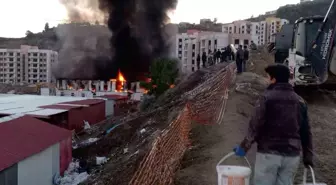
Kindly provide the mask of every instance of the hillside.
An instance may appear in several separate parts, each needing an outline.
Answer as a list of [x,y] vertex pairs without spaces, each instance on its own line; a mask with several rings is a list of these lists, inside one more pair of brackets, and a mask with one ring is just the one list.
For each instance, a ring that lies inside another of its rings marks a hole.
[[315,1],[307,2],[295,5],[288,5],[281,7],[277,10],[276,16],[282,18],[287,19],[292,23],[294,22],[301,17],[306,17],[310,16],[319,15],[324,16],[326,13],[332,0],[313,0]]
[[332,0],[315,0],[311,1],[297,4],[286,5],[279,8],[276,13],[275,15],[264,15],[264,14],[257,17],[246,19],[250,21],[256,21],[254,22],[265,20],[265,18],[272,16],[276,16],[277,17],[286,19],[290,21],[290,23],[294,23],[295,21],[301,17],[305,17],[317,15],[321,15],[323,16],[325,15],[330,4]]

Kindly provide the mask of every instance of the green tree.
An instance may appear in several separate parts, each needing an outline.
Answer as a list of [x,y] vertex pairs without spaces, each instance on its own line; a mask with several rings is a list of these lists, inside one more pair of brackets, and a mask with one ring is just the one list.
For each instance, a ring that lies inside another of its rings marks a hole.
[[25,34],[26,34],[26,37],[30,37],[34,35],[34,33],[29,30],[27,30]]
[[44,31],[48,31],[50,28],[48,23],[46,23],[45,26]]
[[175,81],[178,76],[178,69],[177,65],[178,61],[173,59],[165,58],[160,58],[155,60],[154,60],[150,67],[150,72],[148,78],[151,80],[148,82],[141,82],[141,86],[145,88],[150,91],[147,93],[157,96],[161,95],[173,85],[174,85]]

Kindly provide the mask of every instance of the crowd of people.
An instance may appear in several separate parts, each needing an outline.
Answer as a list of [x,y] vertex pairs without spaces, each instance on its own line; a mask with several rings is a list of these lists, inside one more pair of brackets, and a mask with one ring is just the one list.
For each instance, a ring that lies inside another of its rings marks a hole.
[[213,51],[209,50],[209,55],[207,55],[205,51],[201,54],[198,54],[197,59],[197,66],[199,70],[201,67],[201,65],[204,69],[205,67],[214,65],[218,63],[227,62],[236,60],[237,64],[238,72],[240,73],[246,71],[246,62],[249,58],[249,54],[248,47],[244,45],[244,51],[241,44],[238,49],[236,55],[234,52],[231,48],[230,44],[229,46],[226,47],[221,49],[216,49],[212,52]]

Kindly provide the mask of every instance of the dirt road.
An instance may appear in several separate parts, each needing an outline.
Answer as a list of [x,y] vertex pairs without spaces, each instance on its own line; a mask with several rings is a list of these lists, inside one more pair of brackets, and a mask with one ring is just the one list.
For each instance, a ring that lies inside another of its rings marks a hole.
[[[193,146],[186,154],[181,165],[181,170],[177,172],[175,184],[180,185],[217,185],[217,175],[215,167],[217,162],[226,154],[232,151],[232,148],[242,140],[247,129],[249,118],[254,108],[253,107],[257,97],[252,94],[260,93],[265,86],[265,82],[254,74],[247,73],[237,77],[237,84],[243,83],[238,93],[236,88],[231,88],[224,119],[221,125],[204,125],[194,124],[191,135]],[[309,107],[309,113],[313,136],[315,159],[315,170],[317,181],[329,184],[336,184],[336,162],[335,158],[336,148],[336,97],[335,92],[324,92],[314,91],[303,97],[307,100]],[[302,182],[303,165],[301,165],[296,176],[296,185]],[[248,154],[248,158],[253,165],[256,150],[254,147]],[[240,164],[245,165],[243,161],[233,158],[227,163],[234,164]]]
[[[242,93],[236,92],[235,88],[231,88],[231,92],[229,94],[229,99],[227,103],[227,108],[225,114],[224,119],[220,125],[203,125],[195,124],[192,130],[191,137],[194,145],[185,156],[181,165],[181,169],[177,174],[175,184],[180,185],[213,185],[217,184],[217,173],[215,167],[217,163],[223,156],[232,151],[233,147],[241,142],[247,130],[247,125],[254,106],[256,97],[248,90],[252,90],[258,89],[257,92],[261,90],[260,83],[254,83],[257,85],[251,88],[244,88],[246,93]],[[227,163],[232,164],[247,165],[244,161],[233,156]],[[248,158],[252,165],[254,164],[254,159],[256,150],[254,146],[248,154]],[[242,78],[251,81],[258,80],[253,78],[254,75],[237,76],[237,82],[241,82]]]

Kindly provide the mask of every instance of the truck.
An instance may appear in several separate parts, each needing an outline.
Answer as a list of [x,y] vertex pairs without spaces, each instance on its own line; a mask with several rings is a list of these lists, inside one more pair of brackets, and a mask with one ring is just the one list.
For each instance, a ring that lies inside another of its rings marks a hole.
[[335,52],[336,48],[335,46],[336,40],[335,36],[336,16],[335,0],[333,0],[328,9],[325,16],[316,16],[301,18],[296,21],[293,25],[283,27],[276,37],[275,46],[275,63],[282,63],[289,66],[290,71],[290,82],[295,86],[309,86],[320,85],[330,83],[336,84],[336,57]]

